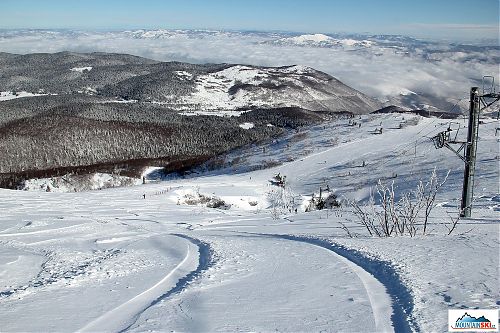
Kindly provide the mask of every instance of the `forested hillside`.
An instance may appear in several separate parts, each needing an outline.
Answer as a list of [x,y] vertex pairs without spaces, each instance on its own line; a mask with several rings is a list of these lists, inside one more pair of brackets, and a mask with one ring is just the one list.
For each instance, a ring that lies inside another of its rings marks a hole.
[[365,113],[373,111],[379,106],[377,102],[324,73],[302,66],[293,66],[274,68],[221,64],[199,65],[175,62],[165,63],[127,55],[97,53],[85,54],[63,52],[54,54],[39,54],[17,55],[0,53],[0,184],[11,187],[24,178],[53,176],[73,172],[113,172],[138,176],[142,168],[148,165],[166,166],[172,171],[201,163],[210,158],[241,146],[273,138],[287,130],[323,121],[339,113]]

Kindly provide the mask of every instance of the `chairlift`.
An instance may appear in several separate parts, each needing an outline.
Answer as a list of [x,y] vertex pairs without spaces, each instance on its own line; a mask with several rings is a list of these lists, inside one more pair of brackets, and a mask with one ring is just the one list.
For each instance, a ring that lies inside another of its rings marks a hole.
[[482,79],[482,95],[489,95],[494,94],[496,93],[495,80],[494,76],[489,75],[485,75]]
[[[450,121],[446,130],[439,133],[435,136],[431,138],[436,149],[443,148],[446,144],[450,143],[452,144],[459,143],[463,143],[458,141],[457,140],[457,139],[460,127],[460,123],[456,122],[452,122]],[[453,139],[451,139],[451,136],[452,132],[455,132]]]
[[495,77],[488,75],[483,76],[482,83],[482,94],[480,100],[481,105],[480,111],[487,109],[495,103],[500,99],[500,94],[496,92]]
[[[461,127],[459,122],[454,122],[450,121],[447,131],[449,134],[448,138],[448,142],[453,144],[454,143],[463,143],[458,141],[457,140],[458,135]],[[451,132],[455,132],[454,138],[451,140],[450,141],[451,133]],[[456,128],[452,128],[452,125],[454,127]]]
[[437,135],[431,138],[432,141],[436,149],[438,149],[444,147],[445,144],[448,140],[449,142],[450,132],[448,131],[444,131],[437,134]]

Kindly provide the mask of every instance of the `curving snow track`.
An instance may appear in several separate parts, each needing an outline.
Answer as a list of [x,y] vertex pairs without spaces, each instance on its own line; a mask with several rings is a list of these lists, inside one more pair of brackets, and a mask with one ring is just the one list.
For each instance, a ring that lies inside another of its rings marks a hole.
[[417,326],[409,315],[413,308],[413,301],[409,292],[403,284],[393,268],[382,262],[367,258],[355,251],[334,244],[324,239],[307,236],[284,235],[272,234],[262,234],[262,236],[272,237],[290,240],[309,244],[320,247],[333,253],[341,260],[348,265],[353,272],[355,272],[362,282],[369,298],[375,320],[376,332],[408,332],[419,331]]
[[318,331],[333,332],[344,331],[381,332],[408,331],[394,324],[391,297],[382,283],[358,265],[325,247],[299,238],[271,234],[233,233],[222,233],[204,236],[222,259],[199,279],[181,294],[170,297],[163,302],[158,302],[144,312],[134,325],[129,327],[130,331],[165,330],[197,332],[216,331]]
[[185,257],[174,268],[159,281],[151,287],[122,304],[89,323],[79,330],[79,332],[90,332],[101,331],[112,332],[123,331],[130,327],[145,310],[159,301],[180,290],[193,278],[208,265],[210,253],[208,246],[198,240],[184,235],[174,234],[174,236],[185,239]]
[[[375,322],[375,332],[394,332],[393,322],[391,320],[393,312],[392,307],[391,298],[383,284],[372,275],[356,264],[355,263],[340,255],[320,243],[312,241],[312,239],[303,238],[291,236],[287,236],[273,235],[272,237],[282,238],[284,239],[301,242],[317,246],[330,252],[331,254],[336,256],[336,259],[341,261],[349,267],[357,276],[361,281],[367,293]],[[398,332],[402,332],[399,329]]]

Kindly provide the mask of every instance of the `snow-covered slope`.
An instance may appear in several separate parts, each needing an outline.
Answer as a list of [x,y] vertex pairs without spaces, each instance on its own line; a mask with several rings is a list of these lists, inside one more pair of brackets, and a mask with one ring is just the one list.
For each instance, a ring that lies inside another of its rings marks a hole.
[[[447,235],[451,217],[457,216],[456,204],[460,201],[463,162],[448,151],[435,149],[428,137],[447,129],[449,122],[441,119],[385,114],[342,119],[326,125],[311,127],[262,147],[253,147],[232,156],[223,169],[134,187],[77,193],[42,193],[0,190],[0,319],[3,331],[268,331],[441,332],[447,330],[447,309],[498,308],[499,213],[497,121],[485,118],[480,126],[473,218],[460,221],[454,233]],[[435,166],[440,177],[450,170],[449,180],[438,195],[427,236],[422,236],[422,225],[417,225],[419,235],[383,238],[370,237],[348,208],[305,212],[302,204],[327,185],[339,197],[366,199],[377,180],[394,181],[397,195],[414,188],[420,179],[426,180]],[[270,181],[278,173],[287,177],[285,189],[272,185]],[[274,160],[274,168],[248,172],[244,168],[250,164],[271,165]],[[225,202],[224,209],[211,207],[215,199]],[[460,121],[460,139],[467,121]],[[348,238],[345,226],[356,237]]]
[[14,92],[10,91],[6,91],[4,92],[0,92],[0,101],[5,101],[20,98],[27,97],[46,96],[49,94],[37,93],[32,93],[24,91]]
[[[373,99],[347,86],[330,76],[305,66],[295,66],[274,68],[234,65],[222,70],[193,78],[196,85],[193,93],[179,99],[186,108],[194,109],[194,105],[203,110],[231,110],[260,107],[264,108],[295,107],[317,111],[343,111],[355,113],[368,113],[380,108],[380,104]],[[186,74],[177,74],[184,79],[190,79]]]

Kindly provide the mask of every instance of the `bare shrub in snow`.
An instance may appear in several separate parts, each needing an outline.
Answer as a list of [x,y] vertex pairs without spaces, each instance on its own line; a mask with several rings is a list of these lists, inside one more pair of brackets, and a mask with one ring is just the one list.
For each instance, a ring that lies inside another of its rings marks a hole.
[[270,204],[271,212],[273,219],[279,219],[279,216],[283,214],[292,213],[297,205],[295,201],[295,194],[287,187],[277,187],[267,193],[267,199]]
[[215,196],[208,196],[199,193],[199,189],[198,188],[194,194],[186,194],[184,197],[184,203],[188,205],[203,205],[209,208],[214,208],[226,210],[230,209],[231,205],[226,203],[224,200]]
[[206,204],[207,207],[210,208],[217,208],[226,210],[230,208],[230,205],[226,204],[223,200],[217,197],[211,197],[207,203]]
[[432,210],[435,206],[435,201],[437,193],[444,184],[448,178],[450,172],[449,170],[442,182],[441,180],[439,182],[436,171],[435,167],[429,181],[424,185],[420,181],[418,188],[418,200],[422,202],[424,210],[424,220],[423,233],[425,234],[426,232],[429,216]]
[[382,237],[382,234],[376,224],[376,217],[374,201],[373,196],[370,196],[370,200],[368,206],[366,207],[361,206],[359,203],[353,200],[352,201],[348,200],[347,203],[352,207],[354,215],[358,218],[360,224],[365,227],[370,236],[377,236]]
[[446,224],[446,223],[444,224],[445,226],[448,230],[448,235],[452,235],[451,234],[455,229],[460,219],[460,215],[458,213],[458,215],[454,217],[449,215],[450,223]]
[[319,210],[336,208],[341,206],[340,202],[337,200],[337,196],[333,193],[327,193],[325,197],[321,195],[317,197],[313,194],[313,195],[306,208],[305,211],[308,212],[315,210]]
[[279,186],[280,187],[285,188],[286,178],[286,176],[284,175],[280,175],[280,173],[277,173],[270,181],[270,183],[275,186]]
[[[430,215],[434,207],[436,206],[435,201],[437,194],[448,178],[449,171],[443,180],[439,181],[435,168],[427,182],[420,181],[417,186],[416,189],[402,194],[398,201],[396,197],[393,180],[390,185],[385,184],[380,179],[376,187],[376,192],[380,205],[375,205],[375,198],[371,195],[367,206],[361,206],[358,202],[351,200],[347,200],[347,204],[351,207],[360,224],[365,227],[368,232],[371,236],[386,237],[394,235],[408,235],[412,237],[416,235],[420,229],[418,222],[421,222],[422,228],[422,234],[426,234]],[[449,230],[450,235],[454,228]]]
[[[456,215],[451,215],[451,214],[447,212],[448,218],[449,218],[449,222],[444,222],[443,224],[448,231],[447,235],[451,235],[453,233],[457,226],[459,221],[460,221],[462,210],[459,204],[458,204],[456,208]],[[472,231],[472,229],[469,230],[464,233],[466,233]]]

